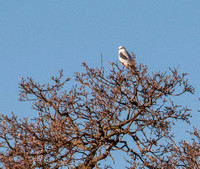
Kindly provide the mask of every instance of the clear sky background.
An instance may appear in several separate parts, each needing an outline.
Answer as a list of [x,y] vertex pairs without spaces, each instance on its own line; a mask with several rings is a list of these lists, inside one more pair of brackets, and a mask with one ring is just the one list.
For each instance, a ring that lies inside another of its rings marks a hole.
[[[110,68],[108,62],[118,62],[118,46],[125,46],[129,52],[135,52],[137,63],[142,63],[148,66],[150,71],[167,71],[169,67],[176,67],[180,64],[179,71],[189,73],[189,81],[196,89],[195,95],[191,95],[187,94],[176,100],[179,103],[185,105],[192,109],[192,124],[200,129],[200,114],[196,111],[200,109],[200,103],[197,98],[200,97],[200,66],[200,0],[169,0],[165,1],[161,0],[88,0],[83,1],[79,0],[36,0],[32,1],[18,0],[2,0],[0,3],[0,82],[0,113],[9,115],[13,112],[20,117],[26,117],[30,116],[30,104],[18,102],[19,94],[19,77],[32,77],[38,82],[46,83],[50,81],[50,76],[58,74],[58,70],[63,69],[65,77],[73,77],[73,72],[79,72],[84,71],[80,64],[84,61],[90,66],[95,68],[100,66],[101,54],[103,55],[105,70],[109,71]],[[189,126],[181,124],[174,128],[177,133],[178,138],[184,138],[184,132]],[[121,168],[125,165],[121,162],[117,156],[115,168]]]

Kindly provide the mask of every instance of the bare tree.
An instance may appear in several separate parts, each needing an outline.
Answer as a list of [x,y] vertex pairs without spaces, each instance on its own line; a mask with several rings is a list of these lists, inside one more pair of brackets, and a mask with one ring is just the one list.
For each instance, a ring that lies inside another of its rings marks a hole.
[[76,73],[75,78],[78,84],[67,90],[65,85],[70,79],[68,78],[62,81],[63,73],[61,70],[58,77],[52,77],[53,83],[40,85],[31,78],[23,79],[20,85],[20,101],[32,101],[33,109],[39,114],[33,119],[19,119],[14,115],[11,117],[1,115],[0,122],[0,163],[6,168],[62,168],[64,167],[78,169],[85,168],[90,169],[97,167],[101,160],[108,158],[113,159],[112,154],[118,151],[122,151],[128,154],[131,158],[126,161],[129,168],[164,168],[168,167],[172,168],[183,167],[188,168],[191,166],[198,168],[200,165],[199,156],[200,142],[199,132],[196,128],[193,133],[196,137],[191,144],[185,141],[178,143],[173,142],[174,135],[171,130],[172,126],[178,121],[183,121],[189,124],[190,113],[188,108],[181,105],[177,105],[173,102],[174,97],[179,97],[186,92],[194,93],[193,87],[189,85],[184,73],[180,75],[176,69],[170,69],[169,73],[161,73],[161,72],[149,74],[147,71],[147,67],[141,64],[132,66],[128,69],[120,69],[117,64],[112,63],[110,71],[105,73],[103,67],[94,69],[90,68],[84,63],[85,73]]

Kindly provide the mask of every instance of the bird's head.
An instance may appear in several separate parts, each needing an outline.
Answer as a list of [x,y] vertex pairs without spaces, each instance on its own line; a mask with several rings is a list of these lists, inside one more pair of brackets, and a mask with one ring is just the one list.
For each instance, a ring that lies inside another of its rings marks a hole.
[[118,50],[124,49],[124,50],[126,49],[122,46],[119,46]]
[[126,51],[125,47],[121,46],[119,46],[118,50],[120,51],[118,52],[122,52]]

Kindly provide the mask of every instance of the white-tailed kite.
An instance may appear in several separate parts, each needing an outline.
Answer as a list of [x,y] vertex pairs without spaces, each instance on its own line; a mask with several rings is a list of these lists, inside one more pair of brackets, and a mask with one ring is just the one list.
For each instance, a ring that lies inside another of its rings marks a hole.
[[121,46],[117,49],[119,49],[119,59],[121,63],[122,64],[123,64],[125,68],[129,66],[132,66],[134,63],[134,61],[131,56],[126,50],[123,46]]

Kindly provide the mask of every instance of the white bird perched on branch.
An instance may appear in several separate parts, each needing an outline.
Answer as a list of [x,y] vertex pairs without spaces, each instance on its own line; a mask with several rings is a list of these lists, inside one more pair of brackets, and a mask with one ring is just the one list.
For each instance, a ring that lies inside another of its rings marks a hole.
[[119,59],[122,65],[124,65],[125,69],[126,68],[129,66],[130,66],[134,65],[134,61],[130,54],[129,54],[123,46],[121,46],[117,49],[119,49]]

